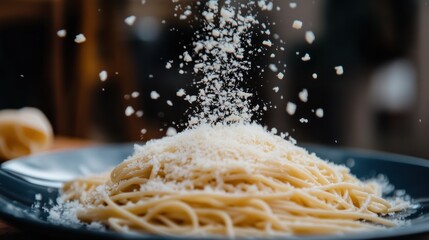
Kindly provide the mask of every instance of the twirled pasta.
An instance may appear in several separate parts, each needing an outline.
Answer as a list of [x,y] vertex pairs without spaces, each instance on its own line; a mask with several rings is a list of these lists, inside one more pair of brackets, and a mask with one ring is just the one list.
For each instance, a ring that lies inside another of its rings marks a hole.
[[396,226],[395,222],[382,217],[387,214],[402,210],[408,206],[406,202],[390,202],[382,198],[381,186],[375,182],[363,182],[351,175],[348,168],[324,161],[287,141],[266,131],[260,125],[247,125],[217,126],[200,126],[195,129],[187,130],[175,136],[152,141],[143,146],[136,146],[135,153],[112,171],[110,175],[77,179],[64,185],[64,197],[69,200],[78,200],[85,207],[77,213],[79,220],[86,222],[98,221],[119,232],[135,231],[162,235],[252,237],[282,236],[308,234],[336,234]]

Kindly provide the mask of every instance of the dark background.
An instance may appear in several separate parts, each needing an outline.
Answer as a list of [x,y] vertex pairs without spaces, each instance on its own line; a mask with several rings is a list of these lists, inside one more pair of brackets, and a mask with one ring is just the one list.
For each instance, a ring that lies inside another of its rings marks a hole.
[[[198,21],[181,21],[174,17],[174,5],[171,0],[147,0],[144,6],[141,1],[91,0],[0,0],[0,109],[34,106],[42,110],[49,118],[57,135],[85,138],[109,142],[133,141],[142,139],[140,129],[147,129],[144,140],[164,135],[168,125],[186,118],[187,103],[175,96],[176,90],[189,86],[194,76],[178,74],[178,57],[183,51],[183,46],[190,46],[194,29],[198,28]],[[336,0],[298,1],[295,10],[289,7],[290,1],[273,1],[282,11],[263,12],[259,14],[261,21],[277,23],[271,27],[271,33],[277,33],[285,42],[286,51],[276,53],[275,59],[262,55],[254,59],[253,66],[260,65],[266,70],[252,69],[248,85],[257,90],[261,98],[273,103],[278,108],[269,110],[262,119],[262,124],[288,132],[300,142],[305,142],[380,150],[429,158],[429,0],[406,1],[386,0],[375,1],[365,0],[342,1]],[[278,61],[287,64],[284,80],[279,81],[267,67],[269,63]],[[143,117],[126,117],[123,112],[128,105],[145,112]],[[289,116],[285,110],[287,101],[298,103],[298,110],[294,116]],[[310,46],[304,39],[305,30],[313,30],[317,40]],[[303,103],[298,100],[298,94],[304,87],[309,91],[309,103]],[[76,44],[73,37],[82,32],[88,40],[81,44]],[[133,26],[126,25],[123,20],[131,14],[138,18]],[[301,30],[292,29],[292,23],[296,18],[305,22]],[[100,82],[98,75],[102,69],[110,73],[107,82]],[[149,98],[149,94],[154,89],[162,96],[157,102]],[[312,111],[320,107],[324,109],[324,118],[317,118]],[[337,64],[344,67],[344,75],[336,76],[334,68]],[[67,37],[59,38],[55,33],[60,29],[67,29]],[[140,97],[128,99],[123,96],[139,90]],[[307,62],[300,61],[304,53],[309,53],[312,59]],[[263,37],[255,30],[253,41],[258,43]],[[174,60],[172,69],[164,69],[167,60]],[[182,6],[195,5],[195,1],[179,1]],[[278,94],[271,89],[276,85],[281,89]],[[166,100],[173,100],[174,107],[167,106]],[[310,121],[304,124],[298,120],[305,117]],[[318,74],[317,80],[310,77],[314,72]]]

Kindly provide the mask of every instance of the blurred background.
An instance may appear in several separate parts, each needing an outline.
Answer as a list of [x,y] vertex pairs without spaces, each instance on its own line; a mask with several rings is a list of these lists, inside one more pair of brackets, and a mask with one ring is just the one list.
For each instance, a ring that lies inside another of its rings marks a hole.
[[[183,53],[183,46],[191,46],[194,29],[198,28],[198,21],[181,21],[178,16],[183,10],[175,9],[176,4],[168,0],[0,0],[0,109],[17,108],[32,106],[41,109],[53,124],[55,135],[88,139],[103,142],[121,142],[142,140],[141,129],[146,129],[143,140],[164,136],[167,127],[186,119],[188,104],[176,96],[176,90],[190,86],[193,76],[178,73],[179,55]],[[255,58],[253,66],[260,65],[264,70],[254,69],[248,84],[258,92],[260,97],[276,106],[265,114],[261,123],[288,132],[299,142],[304,142],[380,150],[429,158],[429,0],[404,1],[400,0],[355,0],[351,1],[329,0],[290,1],[278,0],[273,4],[280,7],[280,11],[263,12],[259,14],[260,21],[271,22],[271,32],[278,34],[285,43],[285,52],[277,52],[274,60],[267,54]],[[280,81],[267,65],[280,62],[287,65],[284,79]],[[296,115],[289,116],[285,110],[288,100],[298,104]],[[298,94],[304,87],[309,91],[309,100],[306,104],[298,100]],[[306,42],[304,36],[307,30],[314,31],[317,40],[311,45]],[[127,106],[143,111],[143,115],[124,116]],[[87,40],[80,44],[74,42],[75,35],[84,33]],[[303,21],[303,29],[292,29],[292,22],[297,19]],[[124,19],[131,15],[137,16],[132,27],[124,23]],[[313,112],[318,108],[324,108],[324,118],[317,118]],[[100,82],[99,73],[103,70],[108,71],[108,80]],[[344,75],[335,75],[334,66],[344,66]],[[198,1],[181,0],[178,5],[196,5]],[[149,97],[153,89],[162,96],[156,101]],[[59,29],[66,29],[68,35],[63,38],[56,36]],[[300,60],[304,53],[309,53],[312,60],[305,62]],[[260,41],[260,31],[255,31],[254,42]],[[169,60],[173,60],[171,69],[164,68]],[[309,123],[301,123],[300,118],[307,118]],[[289,7],[291,2],[298,3],[296,8]],[[272,89],[277,85],[280,89],[277,94]],[[174,103],[173,108],[167,104],[167,99]],[[137,90],[140,96],[130,95]],[[317,79],[313,79],[312,73],[317,73]]]

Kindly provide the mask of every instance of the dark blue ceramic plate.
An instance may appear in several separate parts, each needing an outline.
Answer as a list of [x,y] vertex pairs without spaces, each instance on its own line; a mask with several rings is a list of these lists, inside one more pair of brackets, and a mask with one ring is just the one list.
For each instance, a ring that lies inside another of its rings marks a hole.
[[[87,238],[94,239],[144,239],[163,238],[151,235],[141,235],[121,234],[109,231],[99,231],[82,228],[74,228],[52,224],[46,221],[46,214],[32,207],[35,201],[36,194],[41,194],[40,205],[49,205],[50,199],[55,200],[58,194],[58,189],[63,182],[79,176],[108,171],[128,156],[133,153],[133,144],[125,145],[112,145],[61,152],[36,155],[13,160],[2,164],[0,168],[0,218],[17,227],[40,234],[50,233],[51,236],[66,237],[77,239]],[[361,179],[375,178],[382,173],[396,189],[404,189],[421,206],[409,212],[407,218],[411,224],[405,226],[386,230],[382,230],[354,235],[334,236],[322,237],[326,239],[361,239],[400,238],[407,239],[411,237],[429,239],[429,161],[411,157],[382,153],[307,145],[307,149],[324,159],[351,167],[353,173]],[[321,235],[316,237],[302,237],[296,239],[322,239]]]

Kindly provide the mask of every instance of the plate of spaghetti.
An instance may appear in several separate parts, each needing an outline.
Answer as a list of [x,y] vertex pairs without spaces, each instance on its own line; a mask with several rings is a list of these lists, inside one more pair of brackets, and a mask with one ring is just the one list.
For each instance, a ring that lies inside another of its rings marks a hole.
[[429,231],[429,186],[423,182],[429,174],[429,162],[422,159],[391,154],[309,145],[301,147],[270,132],[257,124],[239,124],[233,125],[200,126],[186,130],[176,135],[140,144],[111,145],[31,156],[13,160],[0,166],[0,217],[17,226],[26,226],[36,231],[55,233],[68,233],[72,236],[98,237],[116,239],[181,238],[210,238],[303,239],[307,238],[346,239],[356,238],[367,239],[417,236]]

